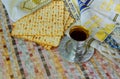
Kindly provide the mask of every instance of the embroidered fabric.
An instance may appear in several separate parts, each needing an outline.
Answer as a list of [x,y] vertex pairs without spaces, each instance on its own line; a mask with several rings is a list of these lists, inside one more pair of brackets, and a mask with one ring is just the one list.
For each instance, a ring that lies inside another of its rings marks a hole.
[[120,50],[120,26],[117,26],[113,32],[105,39],[105,42],[111,46],[113,48]]

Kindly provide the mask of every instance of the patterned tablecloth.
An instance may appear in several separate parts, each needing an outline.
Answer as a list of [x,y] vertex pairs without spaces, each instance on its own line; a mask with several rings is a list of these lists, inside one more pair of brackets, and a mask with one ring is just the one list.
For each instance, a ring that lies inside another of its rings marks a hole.
[[5,9],[0,0],[0,79],[119,79],[120,77],[120,67],[118,66],[113,62],[112,62],[105,57],[100,54],[96,49],[94,55],[88,62],[83,63],[80,65],[78,65],[74,63],[70,63],[62,59],[60,55],[59,56],[59,51],[56,49],[51,51],[47,51],[40,46],[35,43],[30,42],[26,40],[16,39],[18,38],[11,37],[10,33],[12,29],[11,21],[9,20],[8,15]]

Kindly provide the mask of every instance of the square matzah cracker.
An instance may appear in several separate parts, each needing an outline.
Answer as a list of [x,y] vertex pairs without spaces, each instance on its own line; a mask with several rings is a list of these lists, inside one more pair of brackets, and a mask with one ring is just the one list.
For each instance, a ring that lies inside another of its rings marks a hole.
[[[33,41],[39,44],[45,48],[46,49],[51,49],[53,47],[57,47],[58,46],[60,42],[61,36],[49,37],[51,36],[40,36],[42,37],[38,36],[19,36],[19,38],[23,38],[28,40]],[[72,17],[68,16],[68,20],[64,22],[66,22],[67,23],[63,26],[65,27],[65,31],[70,25],[70,24],[74,22],[74,19]],[[69,14],[67,12],[66,11],[65,15]],[[66,17],[67,19],[67,16]]]
[[70,14],[68,11],[64,11],[65,15],[64,13],[64,21],[63,19],[64,23],[63,21],[64,24],[64,28],[65,26]]
[[71,24],[75,21],[74,18],[73,19],[70,15],[65,25],[64,30],[66,31]]
[[[51,46],[55,46],[55,44],[57,44],[57,46],[60,40],[60,38],[59,39],[56,38],[61,37],[61,36],[54,36],[54,37],[50,37],[50,36],[41,36],[41,38],[39,39],[40,36],[36,36],[34,35],[34,36],[27,36],[27,35],[24,35],[24,36],[18,36],[20,38],[26,39],[31,41],[34,41],[37,42],[39,40],[39,43],[42,42],[42,44],[51,45]],[[66,24],[65,23],[66,23],[69,17],[69,12],[68,11],[65,11],[64,17],[65,19],[64,19],[64,27],[66,27]],[[53,44],[49,42],[55,42],[55,39],[57,39],[56,41],[58,40],[58,43]],[[47,40],[47,39],[51,39],[51,40]],[[45,39],[45,37],[47,38]],[[53,39],[54,41],[52,41]],[[67,24],[68,25],[68,24]],[[34,38],[33,38],[34,37]],[[41,40],[40,39],[41,39]],[[44,39],[44,40],[43,39]]]
[[12,35],[45,35],[50,36],[63,35],[64,28],[63,24],[64,14],[64,5],[63,1],[52,1],[51,3],[46,6],[44,6],[44,7],[29,15],[24,17],[13,24],[13,26],[16,26],[13,28]]
[[[19,38],[23,38],[28,40],[33,41],[41,45],[45,45],[45,47],[51,46],[56,47],[59,45],[60,41],[60,40],[62,36],[57,36],[53,37],[47,36],[18,36]],[[66,29],[65,30],[70,26],[70,24],[74,22],[74,19],[73,18],[69,16],[69,18],[65,25]]]
[[[53,37],[51,36],[39,36],[35,35],[31,36],[27,35],[21,36],[17,35],[18,38],[22,38],[26,39],[30,41],[33,41],[39,44],[45,48],[46,49],[51,49],[53,47],[57,47],[59,45],[61,37],[62,37],[62,35],[58,35]],[[64,29],[67,29],[70,24],[74,22],[74,19],[73,18],[69,16],[69,12],[68,11],[64,11],[64,20],[63,18]]]

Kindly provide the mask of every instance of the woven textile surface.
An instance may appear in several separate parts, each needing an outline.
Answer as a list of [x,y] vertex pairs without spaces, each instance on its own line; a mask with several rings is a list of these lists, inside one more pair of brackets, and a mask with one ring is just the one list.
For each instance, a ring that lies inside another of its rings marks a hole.
[[88,61],[79,65],[78,65],[74,63],[70,63],[62,59],[59,53],[58,49],[50,50],[52,51],[47,51],[40,46],[35,43],[30,42],[26,40],[18,39],[13,37],[12,38],[10,34],[12,30],[12,27],[11,22],[8,16],[8,14],[5,8],[1,2],[0,0],[0,79],[119,79],[120,77],[120,67],[113,62],[112,62],[105,57],[100,54],[96,49],[94,55],[89,61]]

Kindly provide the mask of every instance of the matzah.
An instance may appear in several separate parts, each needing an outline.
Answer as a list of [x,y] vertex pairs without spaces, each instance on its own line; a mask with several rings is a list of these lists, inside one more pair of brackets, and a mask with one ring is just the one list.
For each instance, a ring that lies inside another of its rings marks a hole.
[[75,21],[70,15],[66,23],[64,29],[64,33],[68,28],[74,21]]
[[41,44],[49,45],[55,47],[57,47],[59,45],[61,38],[61,36],[52,37],[46,36],[40,37],[42,36],[17,36],[15,37],[21,38],[34,42]]
[[[51,35],[43,33],[47,31],[44,31],[44,28],[43,28],[41,33],[43,34],[41,35],[42,34],[36,35],[38,34],[34,35],[30,35],[26,33],[26,34],[23,33],[19,34],[20,33],[15,34],[17,33],[13,34],[12,32],[13,35],[19,38],[21,38],[31,41],[35,42],[44,47],[44,48],[49,50],[50,49],[53,47],[57,47],[59,45],[61,38],[63,35],[64,34],[59,35],[55,34],[53,36],[51,33]],[[61,16],[63,16],[63,22],[62,26],[63,24],[63,29],[62,33],[64,33],[64,32],[70,25],[70,24],[74,22],[74,19],[73,18],[69,16],[69,12],[67,11],[62,11],[65,13]],[[20,26],[19,26],[20,29],[18,29],[17,25],[16,27],[17,24],[18,25],[21,23],[17,22],[13,24],[16,24],[16,25],[14,25],[15,27],[13,28],[16,28],[17,27],[18,30],[22,30],[21,29],[23,30],[25,30],[25,28],[20,28]],[[34,14],[30,16],[34,17],[40,17],[38,15],[39,13],[37,10],[38,13],[34,13]],[[22,19],[27,20],[28,18],[28,20],[32,18],[30,17],[25,16],[27,17]],[[33,22],[36,22],[36,20],[32,19],[34,20],[29,21],[32,22],[34,25],[35,23]],[[45,22],[43,22],[42,25],[46,24],[47,26],[47,23]],[[24,25],[26,25],[26,22],[23,22]],[[45,18],[50,19],[48,17]],[[51,26],[49,29],[52,28]],[[29,33],[31,31],[30,29]],[[42,27],[41,25],[40,27]],[[37,29],[36,27],[35,29]],[[56,29],[58,29],[57,27]]]
[[42,8],[31,14],[24,17],[13,24],[13,26],[15,26],[12,31],[12,32],[13,37],[15,35],[46,35],[50,36],[63,35],[64,28],[63,24],[64,14],[64,5],[63,1],[52,1],[51,3],[46,6],[45,6]]
[[[41,37],[41,39],[47,40],[45,41],[40,41],[39,37],[37,36],[35,36],[33,41],[40,42],[43,44],[46,44],[44,45],[48,47],[50,46],[57,47],[59,44],[62,36],[51,37],[45,36],[47,37]],[[65,32],[71,24],[75,21],[70,15],[65,25],[65,30],[64,28]],[[31,36],[30,35],[30,37],[31,37]],[[44,43],[44,42],[45,42],[46,43]],[[54,43],[53,44],[53,42],[54,42]]]
[[63,19],[64,23],[63,21],[64,24],[64,28],[65,26],[70,14],[68,11],[63,11],[65,12],[64,17],[64,21]]
[[[46,36],[40,37],[42,36],[20,36],[20,38],[23,38],[28,40],[33,41],[43,46],[44,48],[48,49],[49,47],[49,49],[53,47],[57,47],[58,46],[60,42],[61,36],[57,36],[53,37]],[[67,30],[67,29],[70,25],[70,24],[74,22],[74,19],[71,17],[69,17],[68,21],[67,21],[65,26],[65,30]]]
[[54,47],[53,46],[45,45],[46,44],[41,44],[39,45],[48,50],[50,50]]
[[[57,37],[50,37],[50,36],[41,36],[41,38],[39,39],[40,36],[28,36],[28,35],[24,35],[24,36],[16,36],[20,38],[27,39],[27,40],[34,41],[34,42],[38,42],[38,40],[39,40],[39,44],[41,42],[41,44],[45,44],[45,45],[58,46],[59,42],[61,41],[59,40],[61,36],[57,36]],[[64,23],[66,23],[69,17],[69,12],[68,11],[65,11],[64,17],[66,18],[64,19]],[[52,39],[48,41],[45,41],[45,37],[46,39]],[[49,42],[54,42],[54,43],[49,43]],[[64,28],[66,24],[64,24]],[[58,43],[55,42],[56,40]],[[54,39],[57,39],[57,40]],[[33,38],[33,37],[35,37]],[[58,38],[59,37],[59,39]],[[42,39],[40,40],[40,39]],[[43,40],[44,39],[44,40]],[[52,41],[51,41],[52,40]]]

